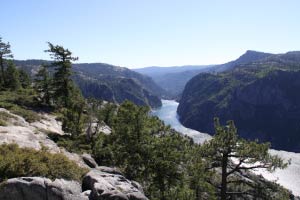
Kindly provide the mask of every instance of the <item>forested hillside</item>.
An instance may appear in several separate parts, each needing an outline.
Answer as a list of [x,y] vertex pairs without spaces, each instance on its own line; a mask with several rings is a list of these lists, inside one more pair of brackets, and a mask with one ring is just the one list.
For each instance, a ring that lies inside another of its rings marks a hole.
[[270,141],[273,148],[281,149],[300,152],[299,139],[299,134],[300,98],[299,94],[300,84],[300,52],[289,52],[285,54],[262,56],[264,58],[251,62],[232,66],[231,70],[221,73],[200,74],[188,82],[183,93],[178,109],[181,122],[188,127],[204,132],[213,133],[213,127],[211,123],[214,117],[217,116],[224,122],[229,119],[233,119],[240,131],[240,135],[245,138],[252,139],[258,139],[263,142]]
[[[161,104],[160,98],[164,96],[165,92],[156,84],[155,84],[151,78],[125,68],[101,63],[96,63],[90,64],[86,63],[84,64],[73,64],[73,78],[85,97],[92,97],[102,99],[113,102],[121,103],[127,99],[132,101],[139,105],[148,105],[152,107],[159,107]],[[50,61],[38,60],[27,60],[23,61],[19,60],[13,60],[17,67],[23,69],[32,75],[36,74],[41,65],[50,65]],[[53,71],[53,67],[49,67],[49,72]]]

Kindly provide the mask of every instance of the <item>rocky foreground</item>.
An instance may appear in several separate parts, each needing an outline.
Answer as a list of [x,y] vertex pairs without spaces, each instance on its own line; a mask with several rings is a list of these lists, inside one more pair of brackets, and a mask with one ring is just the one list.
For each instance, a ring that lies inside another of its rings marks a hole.
[[40,122],[28,123],[22,117],[15,115],[4,109],[0,108],[0,112],[4,112],[12,117],[6,122],[7,126],[0,126],[0,144],[7,143],[15,143],[22,147],[27,147],[39,150],[43,147],[47,148],[49,152],[56,153],[62,153],[82,167],[89,169],[89,171],[84,177],[82,183],[71,180],[58,179],[52,180],[42,177],[19,177],[8,179],[0,184],[0,200],[56,200],[95,200],[101,199],[108,200],[112,199],[125,200],[147,200],[148,198],[144,195],[142,187],[136,182],[126,179],[118,169],[109,167],[99,166],[89,154],[80,155],[66,151],[66,150],[57,146],[55,142],[48,138],[47,133],[65,134],[61,128],[61,124],[55,120],[54,116],[43,114]]

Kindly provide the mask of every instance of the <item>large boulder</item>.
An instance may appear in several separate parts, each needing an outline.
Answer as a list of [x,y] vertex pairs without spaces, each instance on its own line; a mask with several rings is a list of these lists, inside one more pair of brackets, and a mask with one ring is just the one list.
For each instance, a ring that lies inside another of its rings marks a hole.
[[123,176],[119,174],[115,174],[106,172],[95,169],[93,169],[84,177],[82,186],[83,190],[91,190],[90,197],[91,200],[97,199],[106,200],[148,200],[148,199],[135,183],[127,179]]
[[88,200],[88,192],[81,193],[81,186],[78,182],[74,181],[67,181],[63,179],[56,179],[55,181],[51,181],[50,179],[38,177],[23,177],[21,178],[15,178],[9,179],[0,185],[0,199],[3,200]]
[[85,175],[82,185],[75,181],[69,181],[62,179],[56,179],[53,181],[47,178],[37,177],[25,177],[8,179],[7,181],[0,183],[0,199],[3,200],[148,200],[148,198],[144,195],[143,190],[139,183],[126,179],[116,168],[102,167],[98,167]]
[[98,167],[97,163],[96,162],[92,157],[90,154],[84,153],[85,154],[81,154],[83,155],[81,156],[85,164],[89,166],[90,168],[94,168]]

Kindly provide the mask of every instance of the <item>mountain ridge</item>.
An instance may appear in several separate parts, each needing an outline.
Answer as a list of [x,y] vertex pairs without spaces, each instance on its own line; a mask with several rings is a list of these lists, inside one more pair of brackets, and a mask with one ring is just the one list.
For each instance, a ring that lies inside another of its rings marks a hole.
[[[87,97],[93,97],[115,102],[120,103],[127,99],[132,101],[139,105],[147,105],[153,107],[157,107],[161,106],[161,98],[165,93],[151,78],[133,71],[127,68],[112,65],[104,63],[76,63],[72,65],[74,73],[73,78],[82,91],[83,94]],[[17,67],[21,67],[32,75],[36,74],[39,68],[43,64],[50,64],[51,61],[30,59],[28,60],[14,60]],[[128,88],[124,87],[127,83]]]
[[275,54],[266,53],[258,51],[251,50],[247,50],[245,53],[235,60],[223,64],[201,65],[189,65],[169,67],[157,67],[157,66],[135,69],[133,70],[149,76],[159,85],[165,90],[169,92],[172,96],[172,97],[176,99],[180,99],[180,95],[182,92],[186,84],[189,80],[195,76],[200,73],[211,72],[222,72],[231,69],[237,65],[245,63],[252,62],[274,55]]

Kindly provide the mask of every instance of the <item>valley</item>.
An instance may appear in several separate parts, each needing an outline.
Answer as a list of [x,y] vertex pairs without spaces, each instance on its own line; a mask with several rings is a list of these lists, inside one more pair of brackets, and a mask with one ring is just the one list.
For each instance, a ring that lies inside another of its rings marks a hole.
[[[246,80],[238,76],[237,80],[218,85],[212,90],[207,90],[205,84],[212,85],[210,81],[219,76],[227,78],[235,70],[241,71],[237,64],[223,72],[203,72],[188,81],[178,103],[173,100],[161,100],[162,97],[170,97],[168,91],[162,88],[149,77],[140,74],[129,69],[100,63],[88,64],[72,64],[76,59],[68,49],[48,42],[49,52],[54,61],[32,60],[23,61],[17,60],[5,60],[5,73],[2,73],[0,99],[1,112],[0,119],[1,143],[0,148],[4,156],[0,157],[0,172],[5,180],[1,180],[0,197],[6,199],[11,197],[27,199],[31,196],[38,198],[39,193],[32,189],[27,193],[21,192],[29,187],[39,187],[46,199],[51,199],[52,191],[48,193],[49,188],[58,183],[55,187],[62,191],[57,194],[60,199],[76,196],[80,199],[99,199],[108,194],[111,200],[116,194],[118,198],[142,200],[152,199],[196,199],[200,196],[206,199],[220,196],[222,200],[230,196],[237,200],[240,193],[247,199],[266,197],[281,200],[298,195],[296,180],[291,187],[284,178],[289,177],[293,171],[298,169],[298,154],[280,153],[271,149],[269,144],[256,141],[245,140],[231,120],[225,125],[223,118],[214,118],[213,122],[207,121],[207,123],[214,124],[215,134],[211,131],[204,133],[185,127],[182,122],[182,105],[193,106],[193,101],[184,102],[187,97],[198,98],[199,91],[206,95],[218,95],[218,87],[242,85],[257,79],[265,80],[265,70],[262,75],[256,71],[245,75]],[[191,95],[187,95],[191,83],[200,76],[207,77]],[[205,112],[200,116],[197,109],[193,109],[197,120],[216,116]],[[257,61],[252,52],[239,57],[243,60],[251,55],[249,59]],[[20,155],[19,162],[5,159],[6,154],[14,158]],[[298,72],[288,69],[282,73],[287,73],[289,78]],[[65,191],[69,180],[74,181],[71,191]],[[62,161],[56,170],[53,166],[61,156]],[[123,179],[126,183],[120,188],[115,188]],[[63,165],[69,165],[72,173],[70,175]],[[258,72],[265,68],[254,65]],[[106,92],[101,83],[111,90]],[[273,100],[279,93],[272,93]],[[200,98],[200,102],[206,102],[206,98]],[[296,160],[290,162],[290,155]],[[275,174],[270,174],[273,170],[277,170]],[[23,189],[14,186],[20,184]],[[267,67],[267,72],[274,72]],[[268,188],[261,193],[261,188]],[[278,173],[283,171],[284,177]],[[275,72],[280,68],[276,65]],[[274,74],[282,77],[281,73]],[[32,155],[38,155],[37,159]],[[293,67],[293,63],[288,67]]]
[[178,1],[169,0],[135,1],[85,1],[35,0],[21,1],[1,1],[0,62],[0,200],[300,200],[300,25],[300,1],[292,0],[282,1],[200,1],[196,0]]

